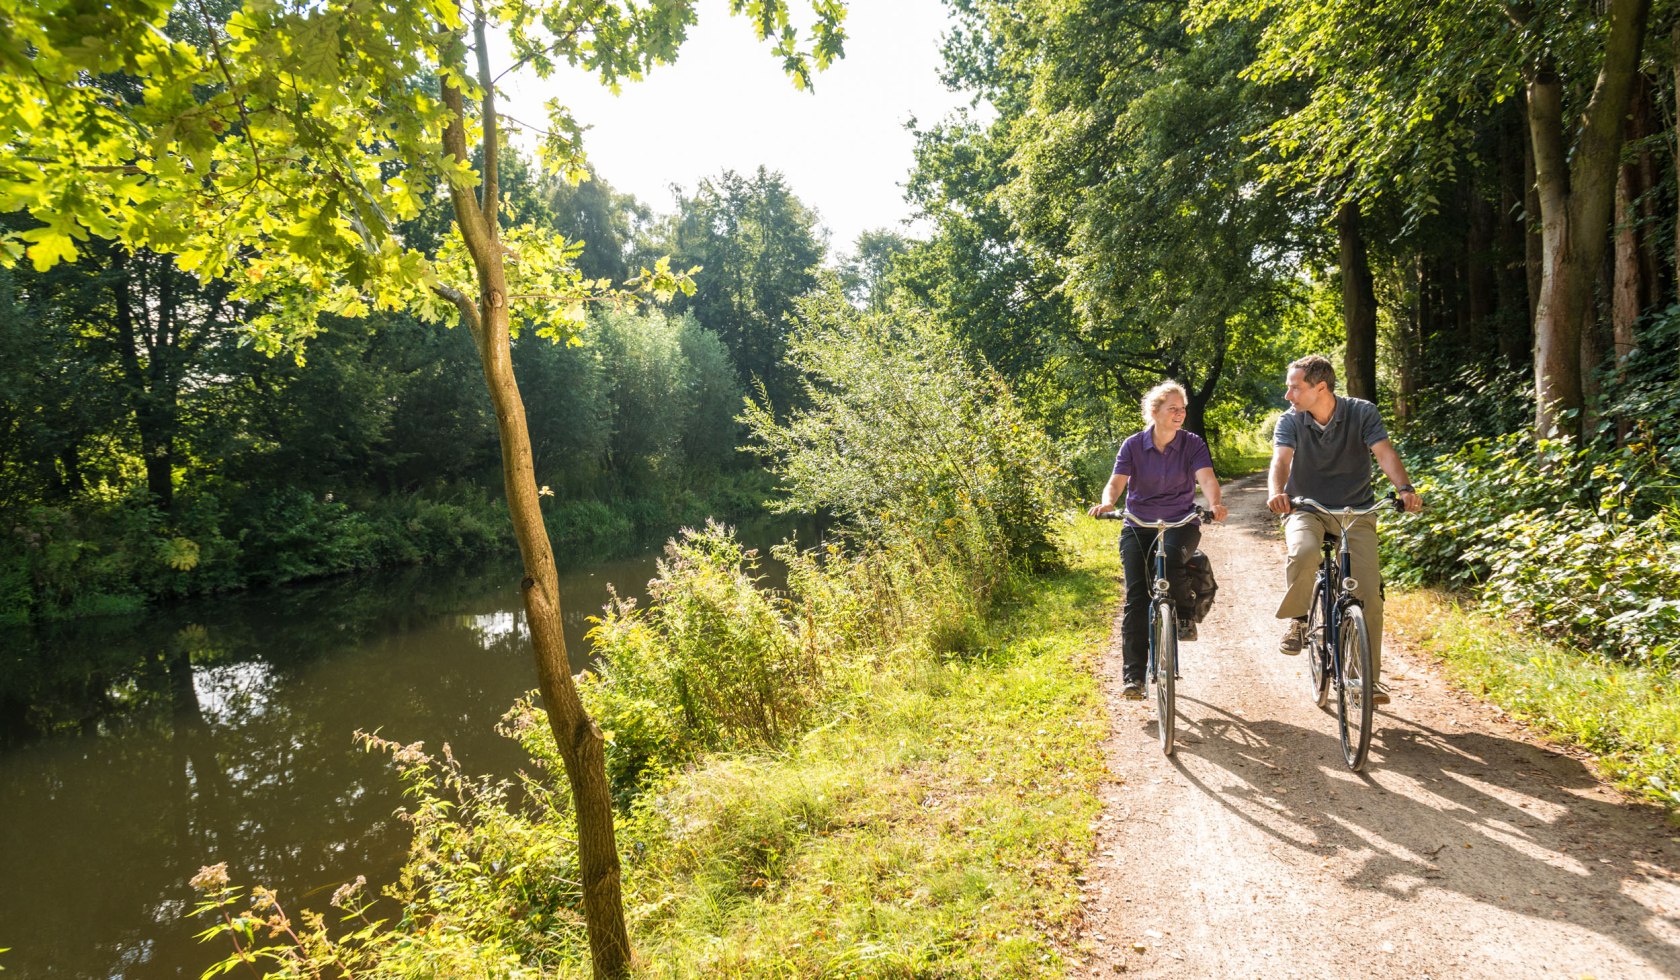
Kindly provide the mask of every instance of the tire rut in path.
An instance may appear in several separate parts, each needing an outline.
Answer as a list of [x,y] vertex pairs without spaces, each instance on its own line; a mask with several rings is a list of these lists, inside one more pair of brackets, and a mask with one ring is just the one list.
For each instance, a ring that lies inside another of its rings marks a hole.
[[1391,640],[1384,647],[1384,675],[1394,703],[1379,709],[1366,773],[1351,774],[1343,764],[1333,713],[1312,705],[1304,660],[1276,652],[1282,623],[1272,617],[1282,586],[1283,551],[1276,519],[1264,509],[1264,477],[1249,477],[1227,486],[1230,521],[1202,535],[1222,587],[1198,641],[1181,647],[1178,748],[1170,760],[1158,750],[1153,703],[1121,700],[1118,626],[1098,664],[1111,718],[1096,848],[1085,876],[1076,977],[1152,976],[1197,977],[1625,978],[1680,977],[1680,833],[1655,809],[1604,787],[1583,761],[1538,743],[1484,704],[1448,686],[1427,658]]

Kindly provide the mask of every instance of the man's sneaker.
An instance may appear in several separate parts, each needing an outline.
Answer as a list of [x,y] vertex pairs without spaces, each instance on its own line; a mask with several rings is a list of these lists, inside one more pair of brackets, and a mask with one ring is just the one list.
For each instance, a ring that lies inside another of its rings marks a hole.
[[1179,620],[1177,628],[1177,637],[1180,642],[1192,642],[1197,640],[1198,636],[1198,629],[1197,625],[1194,621],[1186,620]]
[[1372,698],[1373,705],[1385,705],[1391,703],[1391,699],[1389,694],[1384,686],[1379,684],[1375,686]]
[[1305,618],[1298,618],[1289,620],[1284,634],[1279,643],[1279,652],[1288,655],[1298,655],[1302,649],[1307,630],[1307,624]]
[[1124,683],[1122,693],[1122,697],[1129,700],[1142,700],[1144,696],[1143,686],[1141,682],[1136,680],[1129,680]]

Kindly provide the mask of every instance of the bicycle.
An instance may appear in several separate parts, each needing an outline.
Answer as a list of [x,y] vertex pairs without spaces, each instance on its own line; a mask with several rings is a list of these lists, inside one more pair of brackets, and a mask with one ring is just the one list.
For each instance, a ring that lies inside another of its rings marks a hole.
[[1175,706],[1175,683],[1178,676],[1178,619],[1166,573],[1165,531],[1186,525],[1199,519],[1211,522],[1214,514],[1198,504],[1190,513],[1176,521],[1146,521],[1126,509],[1103,514],[1102,519],[1121,519],[1136,527],[1157,531],[1148,559],[1152,563],[1154,572],[1149,610],[1149,645],[1145,681],[1154,688],[1157,704],[1159,739],[1163,753],[1170,756],[1175,748],[1176,713]]
[[1368,508],[1330,509],[1307,497],[1292,497],[1292,507],[1311,511],[1336,521],[1340,530],[1333,534],[1327,531],[1321,545],[1321,561],[1315,580],[1304,643],[1316,705],[1324,709],[1333,686],[1337,696],[1338,731],[1345,762],[1352,771],[1360,771],[1366,762],[1370,743],[1376,681],[1362,601],[1353,594],[1359,585],[1352,572],[1347,533],[1359,520],[1372,519],[1383,509],[1405,510],[1402,502],[1392,494]]

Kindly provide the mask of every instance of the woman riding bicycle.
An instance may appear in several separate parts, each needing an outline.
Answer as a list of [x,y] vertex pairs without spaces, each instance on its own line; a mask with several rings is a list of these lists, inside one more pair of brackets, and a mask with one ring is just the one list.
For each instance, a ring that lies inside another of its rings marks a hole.
[[[1145,428],[1123,442],[1100,503],[1088,511],[1095,518],[1114,511],[1123,497],[1128,511],[1145,520],[1177,520],[1193,510],[1195,488],[1199,484],[1217,522],[1228,515],[1206,443],[1199,435],[1183,430],[1187,407],[1186,390],[1176,382],[1166,381],[1145,393],[1141,405]],[[1121,529],[1120,542],[1126,593],[1122,624],[1123,696],[1134,700],[1143,698],[1143,678],[1148,659],[1149,553],[1157,535],[1156,530],[1127,524]],[[1191,617],[1194,599],[1185,565],[1200,541],[1200,525],[1193,523],[1165,531],[1164,550],[1172,596],[1178,610],[1180,641],[1196,640],[1196,626]]]

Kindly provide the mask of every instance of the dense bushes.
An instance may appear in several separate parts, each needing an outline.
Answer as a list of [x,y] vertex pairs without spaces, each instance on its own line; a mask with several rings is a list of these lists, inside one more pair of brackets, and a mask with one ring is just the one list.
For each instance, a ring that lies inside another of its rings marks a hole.
[[800,324],[789,341],[788,360],[801,371],[806,407],[783,423],[765,405],[750,406],[745,416],[761,453],[768,457],[789,494],[782,507],[792,511],[837,513],[868,540],[960,541],[951,529],[968,521],[978,522],[985,545],[1002,549],[995,555],[973,555],[976,561],[1041,558],[1050,554],[1049,531],[1053,502],[1072,476],[1057,460],[1047,437],[1026,416],[1003,381],[936,326],[925,312],[908,310],[859,314],[836,295],[817,295],[802,303]]
[[788,494],[784,509],[835,512],[846,522],[833,540],[818,550],[786,544],[775,555],[788,569],[789,594],[767,593],[760,585],[759,556],[744,550],[727,529],[715,524],[683,534],[668,546],[646,610],[617,602],[604,613],[593,635],[603,666],[584,688],[592,711],[612,734],[608,767],[623,798],[649,777],[710,750],[773,747],[806,728],[833,698],[890,651],[955,652],[976,646],[986,610],[1016,567],[1048,557],[1057,468],[1044,435],[1025,419],[1000,381],[972,367],[963,352],[917,313],[863,314],[827,297],[806,304],[803,322],[790,342],[790,356],[801,370],[808,405],[782,422],[763,405],[748,411],[747,421]]
[[366,568],[474,555],[509,547],[512,533],[499,500],[483,492],[463,488],[444,500],[415,497],[384,498],[359,507],[292,489],[232,498],[203,493],[181,499],[172,520],[139,496],[29,508],[15,516],[7,548],[0,552],[0,623],[135,609],[152,598],[182,596],[262,584],[274,584]]
[[[1396,522],[1386,542],[1389,569],[1402,581],[1478,587],[1487,602],[1542,629],[1628,661],[1669,669],[1680,665],[1680,430],[1670,417],[1680,400],[1680,378],[1674,374],[1670,348],[1666,360],[1654,351],[1635,355],[1621,375],[1607,375],[1598,437],[1585,444],[1534,441],[1519,431],[1529,406],[1517,393],[1521,379],[1463,376],[1411,427],[1405,449],[1429,506],[1416,520]],[[1680,332],[1680,311],[1673,309],[1652,328],[1658,340]]]

